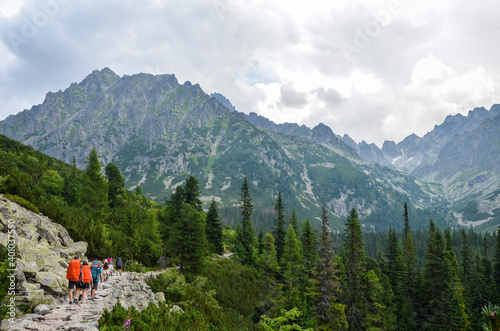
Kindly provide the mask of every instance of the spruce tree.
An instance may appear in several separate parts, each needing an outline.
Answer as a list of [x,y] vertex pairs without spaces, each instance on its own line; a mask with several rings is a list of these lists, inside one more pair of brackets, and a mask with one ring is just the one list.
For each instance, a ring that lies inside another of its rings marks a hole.
[[196,204],[188,203],[188,201],[194,202],[199,197],[195,194],[196,190],[191,190],[191,199],[187,200],[186,187],[177,186],[161,215],[161,228],[166,248],[165,250],[175,262],[179,263],[181,270],[186,272],[195,273],[200,272],[204,264],[207,243],[205,231],[206,231],[206,216],[203,212],[199,211]]
[[205,230],[206,222],[204,213],[198,211],[195,207],[190,204],[184,203],[181,208],[179,217],[178,230],[179,237],[175,238],[176,243],[175,248],[180,260],[180,268],[181,272],[198,273],[202,270],[205,260],[205,253],[206,241]]
[[217,254],[223,254],[222,233],[222,226],[219,217],[218,212],[217,205],[214,198],[212,198],[211,203],[209,209],[207,213],[206,224],[206,237],[210,247],[211,247],[211,250]]
[[[322,329],[345,330],[347,325],[346,312],[346,306],[338,302],[338,298],[341,292],[340,281],[338,275],[338,271],[336,267],[335,260],[330,233],[329,220],[327,214],[326,206],[323,205],[321,220],[321,229],[318,246],[319,258],[320,262],[318,266],[316,277],[319,290],[319,297],[317,303],[316,310],[318,321],[318,329]],[[304,225],[305,230],[307,227],[308,220]],[[310,239],[310,236],[305,237]]]
[[366,320],[367,312],[367,300],[365,291],[366,285],[365,279],[366,275],[364,246],[360,222],[356,211],[353,207],[347,220],[346,233],[344,241],[344,246],[343,255],[345,260],[344,264],[343,301],[346,306],[346,316],[348,324],[348,330],[367,330],[367,324]]
[[242,218],[241,229],[238,236],[239,245],[236,246],[238,255],[240,258],[243,264],[250,265],[254,265],[256,260],[255,234],[251,217],[253,210],[253,205],[251,196],[249,192],[249,187],[246,176],[242,185],[240,198],[241,196],[240,205]]
[[295,207],[292,207],[291,217],[290,219],[290,223],[293,227],[296,234],[299,235],[300,231],[300,227],[298,219],[296,213]]
[[448,305],[449,305],[447,317],[448,319],[448,327],[454,330],[471,330],[469,318],[468,316],[463,287],[459,277],[459,268],[456,256],[453,250],[451,232],[449,228],[445,229],[446,245],[445,256],[451,268],[451,273],[449,281],[450,285],[450,293],[448,294],[449,300]]
[[458,278],[458,267],[451,243],[451,236],[447,230],[446,235],[447,239],[445,244],[441,231],[437,229],[431,219],[429,229],[430,239],[425,260],[424,271],[423,287],[425,291],[425,303],[423,313],[424,320],[423,327],[424,330],[470,330],[470,323],[467,316],[462,286]]
[[495,254],[493,262],[493,279],[495,288],[495,292],[497,295],[496,299],[495,297],[497,303],[500,304],[500,225],[498,230],[496,234],[495,249]]
[[107,252],[107,240],[104,222],[108,213],[108,184],[101,170],[101,166],[96,149],[94,147],[89,155],[86,170],[85,197],[86,207],[89,217],[85,230],[88,231],[88,235],[83,237],[88,238],[88,253],[92,255],[105,255]]
[[408,290],[405,286],[405,280],[407,269],[405,261],[399,240],[395,230],[391,228],[389,230],[387,251],[386,255],[385,272],[389,280],[394,297],[391,309],[396,317],[396,326],[398,330],[409,329],[414,329],[415,321],[415,314],[411,300],[408,294]]
[[281,262],[284,278],[284,299],[281,307],[288,310],[297,307],[303,306],[303,300],[301,284],[301,279],[304,274],[303,265],[303,259],[301,245],[300,241],[296,235],[293,228],[290,224],[285,239],[284,251]]
[[274,209],[276,213],[275,225],[273,235],[275,239],[275,243],[277,255],[278,262],[280,262],[284,252],[285,240],[285,234],[286,236],[285,227],[284,212],[285,210],[282,203],[281,192],[279,192]]
[[86,189],[86,201],[93,218],[102,221],[106,216],[108,205],[108,184],[101,170],[102,170],[96,149],[94,147],[89,155],[86,171],[87,176]]
[[275,291],[274,291],[276,283],[275,282],[275,276],[278,272],[279,268],[278,263],[276,257],[276,252],[274,244],[274,239],[271,233],[266,233],[263,242],[262,253],[259,257],[257,262],[263,273],[262,288],[262,294],[263,298],[262,307],[262,313],[266,314],[269,310],[275,303],[274,297],[277,296]]
[[190,176],[186,181],[184,192],[184,196],[185,202],[194,206],[197,211],[202,211],[203,209],[202,204],[199,198],[199,197],[201,193],[199,189],[199,184],[198,180],[194,177]]
[[403,295],[411,302],[411,313],[408,317],[408,325],[406,326],[407,330],[417,330],[418,328],[417,322],[420,305],[419,297],[420,297],[419,289],[420,281],[420,273],[417,267],[417,259],[415,246],[411,234],[408,206],[405,201],[404,208],[403,252],[404,263],[406,269],[403,278]]
[[316,235],[310,223],[309,219],[305,219],[302,225],[302,233],[301,237],[303,254],[304,258],[304,263],[307,274],[308,272],[308,277],[312,277],[312,273],[315,262],[317,256],[316,243]]
[[124,181],[121,175],[120,171],[117,166],[110,162],[105,169],[105,173],[107,178],[108,184],[108,194],[109,204],[112,209],[116,206],[118,200],[118,196],[122,194],[125,190],[125,186]]

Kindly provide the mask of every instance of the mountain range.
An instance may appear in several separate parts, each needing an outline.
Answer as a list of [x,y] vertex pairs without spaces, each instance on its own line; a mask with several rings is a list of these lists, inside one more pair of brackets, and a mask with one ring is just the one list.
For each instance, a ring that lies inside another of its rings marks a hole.
[[247,177],[255,206],[254,221],[257,227],[271,227],[274,216],[273,209],[278,192],[282,193],[284,204],[288,212],[294,207],[299,217],[316,220],[324,203],[329,210],[332,229],[343,230],[345,218],[352,207],[356,208],[367,231],[382,231],[389,227],[402,228],[403,203],[409,202],[413,228],[426,228],[430,217],[441,226],[473,226],[480,230],[494,230],[500,223],[500,105],[495,105],[489,110],[477,107],[466,115],[448,116],[445,121],[423,137],[411,135],[398,143],[386,141],[381,148],[365,142],[357,143],[347,135],[339,136],[323,123],[311,128],[292,123],[277,124],[255,113],[245,114],[238,112],[228,99],[217,93],[208,96],[197,84],[179,83],[174,75],[152,75],[143,73],[121,77],[108,68],[93,71],[83,80],[55,93],[49,92],[43,103],[0,121],[0,133],[67,163],[75,162],[79,168],[85,168],[89,152],[95,147],[103,164],[115,163],[121,171],[128,189],[133,189],[139,184],[148,198],[164,203],[171,193],[191,175],[198,179],[205,206],[213,198],[218,202],[222,220],[234,226],[239,220],[238,204],[243,177]]

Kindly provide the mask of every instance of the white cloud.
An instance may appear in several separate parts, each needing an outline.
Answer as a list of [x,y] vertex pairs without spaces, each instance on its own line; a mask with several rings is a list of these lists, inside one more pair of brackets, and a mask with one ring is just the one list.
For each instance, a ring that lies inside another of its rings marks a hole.
[[[249,112],[254,111],[277,122],[294,122],[314,126],[321,122],[331,126],[335,133],[348,134],[358,141],[364,140],[380,144],[386,139],[398,141],[411,133],[424,134],[443,121],[446,115],[466,111],[476,106],[490,107],[497,100],[500,78],[497,18],[491,14],[500,11],[500,3],[490,0],[475,3],[459,0],[406,2],[395,0],[290,1],[240,0],[202,0],[193,2],[112,0],[106,1],[91,0],[85,1],[50,0],[44,2],[0,0],[0,108],[0,119],[42,102],[46,92],[67,88],[70,83],[80,81],[93,70],[109,67],[120,75],[147,72],[156,74],[174,73],[181,83],[187,80],[199,84],[207,93],[218,92],[230,99],[240,111]],[[351,54],[347,57],[342,45],[350,45]],[[12,35],[20,36],[17,45]]]

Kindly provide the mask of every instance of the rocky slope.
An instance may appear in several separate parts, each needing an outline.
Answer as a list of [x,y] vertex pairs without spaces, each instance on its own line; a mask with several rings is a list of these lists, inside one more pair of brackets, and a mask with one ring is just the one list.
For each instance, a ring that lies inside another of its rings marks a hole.
[[33,212],[26,209],[0,195],[0,220],[3,230],[0,234],[0,245],[7,247],[8,229],[8,224],[15,224],[16,234],[17,266],[13,272],[15,276],[16,306],[18,315],[22,313],[21,308],[28,308],[34,310],[29,314],[15,318],[15,324],[6,319],[1,323],[2,330],[97,330],[97,321],[105,308],[110,310],[118,300],[127,308],[133,305],[139,310],[144,309],[150,303],[157,303],[164,300],[163,293],[153,293],[143,279],[149,275],[142,275],[130,273],[124,273],[120,276],[111,277],[111,281],[103,283],[96,293],[97,302],[89,302],[79,305],[68,305],[68,282],[65,277],[68,263],[75,255],[79,255],[82,261],[86,259],[85,254],[87,247],[86,242],[74,242],[62,226],[52,222],[46,217]]

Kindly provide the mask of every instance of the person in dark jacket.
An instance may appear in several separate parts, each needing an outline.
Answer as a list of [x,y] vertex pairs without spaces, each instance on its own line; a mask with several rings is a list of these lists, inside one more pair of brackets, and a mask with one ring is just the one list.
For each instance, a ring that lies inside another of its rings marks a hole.
[[116,262],[116,266],[117,274],[120,275],[121,275],[122,268],[123,266],[123,262],[121,258],[122,257],[118,257],[117,261]]

